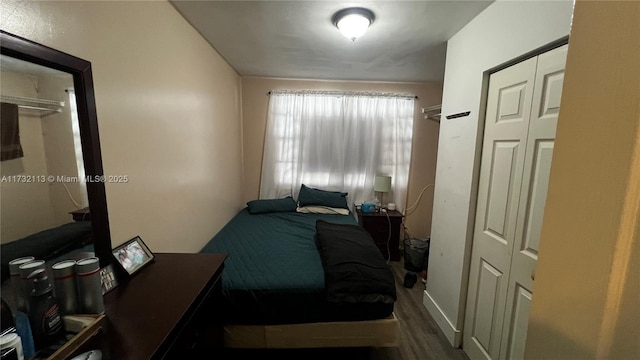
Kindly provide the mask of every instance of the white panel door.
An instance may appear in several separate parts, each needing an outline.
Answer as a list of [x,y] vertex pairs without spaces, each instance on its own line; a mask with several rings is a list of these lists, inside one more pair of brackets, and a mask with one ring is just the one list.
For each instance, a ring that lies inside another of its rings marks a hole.
[[500,359],[523,359],[524,350],[538,251],[549,178],[563,82],[567,51],[566,45],[538,56],[536,75],[525,155],[520,201],[516,223],[516,238],[508,281],[506,309],[502,335]]
[[535,75],[537,58],[532,58],[495,73],[490,76],[480,174],[476,215],[463,342],[463,348],[471,359],[498,359],[501,351],[501,343],[512,251],[514,247],[521,184]]
[[546,198],[563,83],[567,46],[563,46],[495,73],[490,77],[474,234],[465,320],[463,347],[471,359],[522,359],[524,351],[542,221]]

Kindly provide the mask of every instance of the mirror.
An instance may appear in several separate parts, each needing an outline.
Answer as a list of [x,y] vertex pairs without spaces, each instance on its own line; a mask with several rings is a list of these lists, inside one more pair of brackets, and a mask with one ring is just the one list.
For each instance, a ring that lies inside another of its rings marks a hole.
[[[2,83],[0,89],[2,108],[2,160],[0,166],[2,181],[0,190],[1,208],[0,217],[2,252],[2,281],[8,277],[7,262],[17,257],[32,255],[44,260],[62,259],[67,254],[74,252],[93,252],[100,260],[101,268],[112,262],[110,236],[94,94],[91,67],[89,62],[5,32],[0,30]],[[40,252],[37,257],[33,252]]]

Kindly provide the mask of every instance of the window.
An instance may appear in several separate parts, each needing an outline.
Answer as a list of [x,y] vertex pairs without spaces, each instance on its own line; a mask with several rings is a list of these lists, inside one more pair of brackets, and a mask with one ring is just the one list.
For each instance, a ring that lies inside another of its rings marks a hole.
[[289,195],[296,197],[301,184],[328,190],[348,191],[350,204],[374,199],[373,184],[376,175],[391,175],[393,180],[392,193],[384,195],[386,199],[393,199],[402,210],[405,203],[410,162],[414,105],[413,96],[386,94],[322,92],[303,91],[277,91],[272,93],[270,98],[260,194],[260,198],[277,198]]

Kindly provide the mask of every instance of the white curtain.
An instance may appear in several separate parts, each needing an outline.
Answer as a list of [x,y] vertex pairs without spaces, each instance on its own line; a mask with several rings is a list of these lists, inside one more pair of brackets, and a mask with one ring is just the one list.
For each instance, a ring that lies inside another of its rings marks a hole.
[[80,203],[77,203],[72,197],[72,201],[76,206],[83,207],[87,207],[89,206],[84,165],[78,116],[76,98],[74,89],[66,89],[69,96],[69,102],[70,108],[72,129],[76,159],[76,163],[78,175],[78,187],[80,194]]
[[395,202],[399,209],[405,209],[411,152],[414,105],[414,96],[391,94],[319,92],[309,91],[274,91],[270,96],[260,190],[260,199],[279,198],[290,195],[297,199],[301,184],[325,190],[348,192],[348,203],[351,208],[356,203],[374,200],[374,180],[376,175],[387,175],[392,177],[392,191],[383,195],[383,203]]

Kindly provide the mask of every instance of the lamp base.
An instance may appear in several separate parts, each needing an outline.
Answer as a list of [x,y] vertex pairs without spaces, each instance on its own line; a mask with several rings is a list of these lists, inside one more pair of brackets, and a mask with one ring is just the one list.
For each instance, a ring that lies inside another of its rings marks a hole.
[[[384,193],[382,192],[380,192],[380,200],[378,200],[378,196],[376,196],[376,211],[379,212],[381,211],[379,210],[383,208],[382,204],[384,204],[383,199]],[[376,194],[378,193],[377,191]]]

